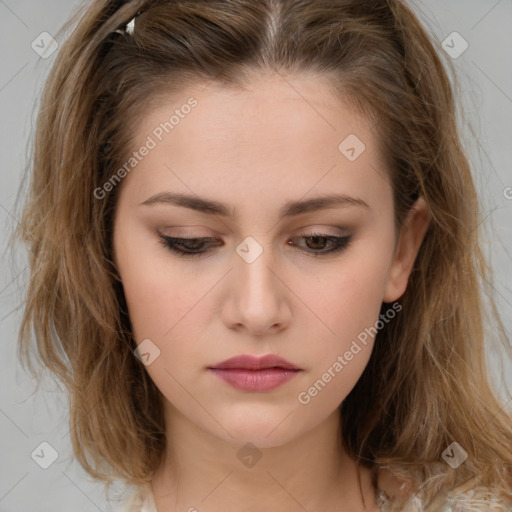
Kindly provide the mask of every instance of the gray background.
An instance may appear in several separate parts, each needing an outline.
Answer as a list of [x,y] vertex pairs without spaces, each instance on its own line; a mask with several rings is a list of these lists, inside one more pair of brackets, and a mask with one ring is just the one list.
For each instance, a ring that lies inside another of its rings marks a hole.
[[[64,511],[84,512],[107,511],[117,508],[106,500],[102,486],[91,481],[71,456],[66,396],[48,380],[42,392],[32,395],[33,383],[16,361],[16,340],[21,309],[17,307],[28,275],[24,252],[19,249],[14,265],[5,252],[8,236],[16,220],[15,199],[23,168],[26,164],[27,146],[32,132],[38,98],[43,82],[56,54],[46,59],[40,58],[30,46],[43,31],[54,35],[77,3],[66,0],[0,0],[0,106],[1,110],[0,143],[2,162],[0,177],[0,223],[2,235],[2,260],[0,274],[0,352],[0,430],[1,434],[0,485],[0,512],[37,511]],[[464,125],[466,145],[473,163],[475,177],[484,207],[485,226],[489,229],[485,247],[495,271],[495,285],[498,302],[509,336],[512,329],[512,231],[511,226],[512,188],[512,71],[510,53],[512,46],[512,0],[415,0],[413,5],[432,29],[440,43],[456,30],[469,44],[468,50],[454,61],[461,82],[467,119]],[[35,463],[30,454],[44,441],[48,442],[58,451],[58,460],[45,471]],[[493,352],[489,356],[494,369],[500,358]],[[512,368],[509,360],[504,368],[510,376]],[[467,126],[472,126],[476,140]]]

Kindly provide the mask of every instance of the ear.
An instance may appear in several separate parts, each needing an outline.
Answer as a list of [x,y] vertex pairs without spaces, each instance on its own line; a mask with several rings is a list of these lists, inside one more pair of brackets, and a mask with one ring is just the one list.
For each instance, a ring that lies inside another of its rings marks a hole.
[[408,214],[402,226],[394,257],[388,275],[383,302],[388,303],[396,301],[404,294],[407,287],[408,280],[418,253],[427,232],[430,222],[430,216],[424,198],[420,197],[414,204]]

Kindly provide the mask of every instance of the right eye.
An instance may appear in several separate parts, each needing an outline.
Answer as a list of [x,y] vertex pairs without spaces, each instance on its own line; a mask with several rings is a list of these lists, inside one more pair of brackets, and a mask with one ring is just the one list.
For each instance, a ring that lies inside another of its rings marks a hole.
[[202,250],[205,244],[209,242],[214,242],[217,240],[211,237],[201,238],[177,238],[160,235],[161,239],[160,243],[165,247],[183,257],[197,257],[209,251],[207,250]]

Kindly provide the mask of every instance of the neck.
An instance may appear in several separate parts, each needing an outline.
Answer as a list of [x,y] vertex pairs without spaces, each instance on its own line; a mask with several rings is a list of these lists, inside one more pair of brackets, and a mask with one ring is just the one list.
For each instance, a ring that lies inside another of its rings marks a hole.
[[155,475],[152,485],[158,510],[162,512],[189,511],[199,510],[203,512],[236,512],[243,510],[250,512],[265,510],[269,512],[316,510],[347,512],[375,510],[375,494],[370,479],[370,471],[361,467],[347,455],[340,442],[340,422],[339,411],[335,412],[315,428],[300,437],[275,447],[257,448],[244,442],[236,443],[226,441],[207,432],[191,422],[177,410],[169,408],[166,412],[166,420],[168,445],[164,462]]

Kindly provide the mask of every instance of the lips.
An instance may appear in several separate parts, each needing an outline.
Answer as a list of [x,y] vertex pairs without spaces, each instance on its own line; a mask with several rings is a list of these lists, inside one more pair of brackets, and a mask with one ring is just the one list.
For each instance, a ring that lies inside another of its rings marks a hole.
[[248,392],[267,392],[277,388],[294,378],[302,369],[283,359],[274,355],[268,355],[261,357],[244,355],[231,358],[213,367],[209,367],[209,371],[216,376],[232,387],[238,390]]
[[278,368],[290,370],[300,370],[302,369],[280,357],[272,354],[258,357],[247,355],[236,356],[209,368],[215,369],[232,369],[255,370],[261,370],[274,368]]

